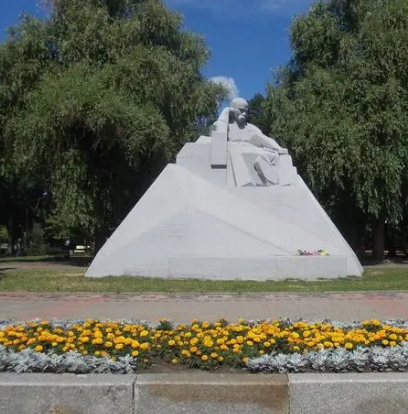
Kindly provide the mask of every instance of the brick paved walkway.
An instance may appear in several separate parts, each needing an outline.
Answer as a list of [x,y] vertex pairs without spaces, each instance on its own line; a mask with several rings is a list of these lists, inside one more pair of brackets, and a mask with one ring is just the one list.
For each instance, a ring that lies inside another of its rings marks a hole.
[[241,317],[258,319],[285,317],[311,319],[327,318],[345,321],[359,320],[374,317],[379,318],[408,319],[408,292],[371,292],[367,293],[290,294],[250,294],[234,295],[216,294],[206,295],[184,294],[58,294],[32,293],[0,293],[0,319],[26,320],[36,318],[88,318],[139,318],[155,322],[160,318],[165,317],[180,323],[188,322],[193,318],[213,321],[223,317],[234,322]]

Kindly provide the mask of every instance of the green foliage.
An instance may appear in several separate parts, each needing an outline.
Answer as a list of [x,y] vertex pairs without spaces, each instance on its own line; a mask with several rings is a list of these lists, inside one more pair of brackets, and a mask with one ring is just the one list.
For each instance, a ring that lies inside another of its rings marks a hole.
[[8,241],[8,237],[7,228],[4,226],[0,226],[0,243],[7,243]]
[[209,52],[202,38],[183,29],[181,16],[167,9],[161,0],[49,0],[49,17],[42,21],[26,15],[11,31],[9,37],[0,47],[0,158],[3,162],[3,173],[13,177],[36,176],[36,182],[51,191],[52,201],[49,205],[53,219],[58,218],[59,222],[52,232],[62,235],[71,234],[81,228],[83,232],[103,239],[109,228],[116,226],[167,163],[187,140],[191,140],[214,119],[219,102],[227,95],[225,89],[204,80],[200,70],[208,58]]
[[274,131],[292,151],[305,178],[319,197],[337,204],[344,196],[357,209],[370,217],[386,219],[390,222],[397,223],[402,219],[405,206],[407,190],[408,144],[408,74],[406,70],[408,61],[408,3],[404,0],[377,0],[369,1],[331,0],[314,4],[310,13],[298,17],[293,23],[291,30],[291,40],[293,56],[291,63],[281,70],[274,85],[269,85],[268,98],[268,116]]
[[47,254],[48,247],[45,242],[44,237],[44,232],[41,226],[37,223],[35,223],[32,228],[30,232],[29,232],[25,241],[26,245],[24,249],[24,253],[31,256],[41,256]]
[[264,134],[269,135],[271,126],[267,115],[266,108],[266,101],[265,97],[261,94],[257,93],[248,102],[249,106],[248,111],[248,121],[256,126],[261,129]]

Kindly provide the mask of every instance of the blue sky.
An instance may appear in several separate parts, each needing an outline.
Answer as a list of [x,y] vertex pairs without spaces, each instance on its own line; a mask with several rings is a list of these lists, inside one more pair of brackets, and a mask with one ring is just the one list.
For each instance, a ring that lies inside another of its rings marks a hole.
[[[308,0],[164,0],[173,9],[179,11],[184,15],[186,28],[199,33],[205,37],[212,53],[210,61],[204,69],[205,76],[222,82],[226,82],[230,85],[232,95],[239,95],[249,99],[257,92],[264,92],[267,82],[272,78],[273,70],[286,62],[290,56],[290,52],[288,44],[288,28],[293,17],[300,13],[307,11],[312,1]],[[24,11],[36,14],[40,13],[39,0],[1,0],[0,5],[0,38],[4,38],[6,28],[16,22],[20,13]]]

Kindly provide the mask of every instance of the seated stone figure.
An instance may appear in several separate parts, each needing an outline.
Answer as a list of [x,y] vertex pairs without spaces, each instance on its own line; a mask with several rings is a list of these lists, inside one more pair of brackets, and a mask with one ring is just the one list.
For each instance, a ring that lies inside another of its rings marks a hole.
[[290,185],[295,183],[297,174],[287,149],[283,148],[273,139],[264,135],[259,128],[247,122],[248,108],[248,102],[240,97],[231,101],[230,107],[224,109],[215,123],[212,135],[213,145],[213,153],[218,153],[226,152],[225,163],[227,170],[227,179],[228,185],[241,187],[246,186]]

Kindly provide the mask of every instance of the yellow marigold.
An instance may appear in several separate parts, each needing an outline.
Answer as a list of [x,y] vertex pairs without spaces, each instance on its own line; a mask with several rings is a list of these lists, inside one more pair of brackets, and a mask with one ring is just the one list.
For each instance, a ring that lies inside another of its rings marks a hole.
[[390,334],[389,337],[389,339],[393,341],[396,341],[398,337],[397,336],[397,335],[393,333],[394,334]]
[[146,330],[142,330],[144,331],[140,332],[140,337],[147,337],[149,334],[150,333]]
[[387,340],[383,340],[382,343],[385,347],[386,346],[389,344],[389,341]]
[[190,341],[190,345],[194,345],[193,346],[197,344],[198,342],[198,338],[192,338]]
[[350,342],[348,342],[345,344],[345,348],[349,350],[353,349],[354,348],[354,344]]
[[118,350],[122,350],[124,346],[122,343],[119,343],[115,345],[115,349]]
[[390,341],[389,345],[392,347],[394,347],[398,344],[394,341]]
[[105,347],[107,348],[111,348],[113,345],[113,343],[109,341],[105,342]]
[[255,344],[251,341],[249,340],[245,343],[249,346],[253,346]]
[[214,352],[210,354],[211,358],[216,359],[218,358],[218,354]]
[[137,357],[139,354],[140,353],[136,350],[135,350],[131,352],[131,354],[133,357]]
[[145,342],[146,343],[142,343],[140,346],[140,349],[143,350],[148,350],[150,348],[150,344]]
[[175,358],[173,360],[172,358],[172,362],[171,360],[172,364],[176,365],[174,364],[178,364],[178,360],[179,359]]
[[118,336],[114,339],[114,343],[117,344],[123,344],[125,341],[125,337],[121,335],[119,336]]
[[225,359],[221,356],[219,356],[218,359],[219,362],[223,362],[224,360]]
[[39,345],[38,345],[33,349],[37,352],[42,352],[43,350],[43,346]]
[[242,344],[243,344],[245,340],[243,336],[237,336],[236,341],[237,343]]
[[173,340],[169,340],[168,343],[169,346],[175,346],[175,341]]
[[206,355],[202,355],[201,358],[201,360],[205,362],[206,361],[208,360],[208,356]]
[[251,339],[252,339],[256,336],[254,332],[253,331],[249,331],[247,335],[248,338]]
[[193,346],[194,347],[190,347],[190,352],[194,354],[195,353],[198,351],[197,347]]

